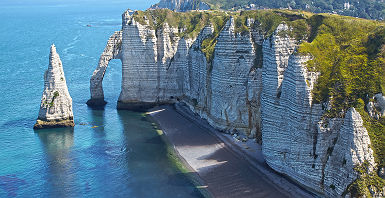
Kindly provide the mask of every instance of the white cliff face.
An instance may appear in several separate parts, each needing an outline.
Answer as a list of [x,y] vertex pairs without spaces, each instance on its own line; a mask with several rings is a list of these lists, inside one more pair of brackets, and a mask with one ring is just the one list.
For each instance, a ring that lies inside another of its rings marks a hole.
[[351,182],[352,183],[357,177],[357,173],[351,170],[367,161],[369,165],[369,171],[374,171],[375,163],[372,149],[370,147],[371,142],[367,130],[363,125],[363,121],[359,113],[352,107],[346,114],[343,124],[337,137],[337,140],[330,155],[325,168],[324,185],[325,192],[329,196],[341,195]]
[[204,54],[201,50],[201,45],[204,39],[205,39],[212,34],[214,30],[212,26],[207,26],[202,30],[189,49],[186,57],[187,63],[184,68],[184,87],[183,92],[184,100],[189,101],[190,108],[202,115],[206,115],[207,104],[208,100],[207,90],[210,86],[208,80],[209,71],[208,66],[207,60]]
[[320,104],[312,104],[312,90],[319,74],[307,70],[306,65],[307,57],[297,55],[289,49],[294,49],[295,44],[286,38],[281,38],[278,34],[280,26],[277,31],[271,39],[266,40],[263,46],[264,56],[263,72],[262,76],[263,88],[261,102],[261,109],[263,152],[267,163],[275,170],[289,176],[306,187],[329,197],[336,197],[341,196],[345,189],[358,177],[353,168],[367,160],[374,167],[373,152],[370,147],[370,141],[367,131],[363,126],[361,117],[358,112],[351,108],[344,119],[323,119],[322,116],[324,112]]
[[294,40],[287,37],[282,38],[278,35],[279,31],[287,29],[287,25],[280,25],[274,35],[269,39],[265,40],[263,47],[263,69],[262,80],[263,88],[261,100],[262,140],[263,140],[262,147],[266,161],[271,167],[279,172],[286,174],[303,184],[308,185],[317,189],[320,178],[320,171],[316,172],[312,166],[314,163],[315,139],[317,139],[316,132],[316,124],[320,119],[322,113],[319,106],[312,106],[311,93],[312,87],[318,74],[306,71],[305,62],[309,59],[306,57],[298,56],[293,54],[296,46]]
[[248,19],[249,32],[240,34],[235,32],[233,18],[228,21],[218,37],[212,60],[208,61],[201,49],[202,41],[212,35],[214,30],[212,26],[206,26],[195,39],[179,38],[177,33],[181,31],[164,23],[162,27],[156,31],[145,24],[138,24],[129,12],[123,14],[122,42],[120,52],[110,57],[122,59],[122,89],[117,108],[126,109],[138,109],[157,104],[173,103],[177,101],[185,102],[189,107],[216,128],[226,132],[236,132],[262,142],[262,148],[267,164],[275,170],[286,175],[311,190],[329,197],[338,197],[358,177],[352,168],[366,161],[374,167],[373,155],[368,134],[362,123],[360,115],[353,109],[349,110],[344,119],[330,118],[323,117],[324,111],[321,104],[313,104],[312,91],[320,73],[307,71],[306,63],[310,58],[296,53],[297,41],[279,33],[288,30],[288,25],[281,24],[270,38],[265,38],[258,27],[252,29],[254,20]]
[[[215,48],[213,63],[210,81],[211,81],[211,95],[209,103],[210,108],[209,109],[211,124],[224,130],[228,130],[233,128],[245,134],[249,135],[254,126],[252,126],[252,121],[253,114],[251,105],[249,104],[249,92],[253,90],[248,87],[252,88],[256,87],[255,82],[251,80],[258,77],[254,67],[255,53],[253,44],[251,34],[242,35],[234,33],[234,20],[230,19],[225,26],[223,30],[218,38],[218,42]],[[260,90],[256,89],[253,91],[258,92]],[[254,73],[250,73],[253,69]],[[252,96],[255,93],[250,93]]]
[[122,62],[122,90],[119,99],[118,108],[130,108],[130,106],[124,105],[128,103],[132,104],[137,103],[139,107],[155,103],[162,102],[166,103],[174,101],[175,97],[181,95],[182,88],[177,82],[177,71],[181,68],[172,67],[175,55],[178,48],[180,38],[176,36],[178,32],[178,29],[170,27],[166,22],[159,31],[151,30],[148,25],[142,25],[129,15],[125,15],[127,23],[123,23],[123,32],[121,58]]
[[210,6],[206,3],[199,0],[161,0],[159,3],[151,7],[151,9],[160,9],[165,8],[179,12],[185,12],[191,10],[209,10],[210,8]]
[[56,49],[55,45],[52,45],[50,51],[49,64],[48,69],[44,75],[44,89],[41,101],[40,109],[38,119],[34,127],[36,129],[45,128],[74,126],[72,106],[72,99],[69,94],[64,74],[63,67],[62,63]]
[[110,37],[104,50],[99,60],[99,63],[91,78],[90,83],[91,99],[86,103],[90,105],[90,106],[97,105],[103,105],[107,103],[104,100],[104,95],[102,83],[106,71],[109,63],[112,59],[118,59],[120,58],[120,54],[122,42],[122,31],[117,31]]

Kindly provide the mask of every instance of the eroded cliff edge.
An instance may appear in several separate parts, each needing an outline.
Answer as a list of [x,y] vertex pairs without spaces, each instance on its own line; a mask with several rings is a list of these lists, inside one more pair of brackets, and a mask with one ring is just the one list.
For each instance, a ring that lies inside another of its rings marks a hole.
[[[384,182],[379,176],[384,164],[378,141],[377,134],[369,133],[364,125],[368,126],[368,119],[361,105],[356,104],[340,108],[343,104],[332,95],[321,101],[317,92],[325,75],[322,69],[315,69],[309,66],[309,60],[318,60],[316,55],[302,50],[302,42],[314,43],[319,42],[318,35],[326,16],[278,11],[259,11],[240,13],[204,12],[174,13],[166,10],[156,10],[143,13],[128,11],[123,14],[122,30],[111,37],[97,69],[91,80],[91,100],[103,100],[101,82],[110,58],[117,58],[122,61],[122,88],[118,103],[120,109],[141,109],[157,104],[183,102],[213,126],[224,132],[239,134],[262,143],[265,160],[273,169],[288,176],[302,185],[326,197],[367,195],[374,196],[382,196]],[[341,18],[341,23],[363,23],[349,18]],[[373,104],[380,106],[381,99],[371,100]],[[383,24],[374,24],[375,28],[383,28]],[[310,52],[315,51],[309,47]]]

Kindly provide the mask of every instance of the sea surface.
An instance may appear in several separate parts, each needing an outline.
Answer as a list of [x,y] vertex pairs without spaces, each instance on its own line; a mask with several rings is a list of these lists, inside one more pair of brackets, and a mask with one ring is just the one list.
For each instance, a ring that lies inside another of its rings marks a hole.
[[[202,197],[185,175],[180,172],[168,157],[167,148],[152,124],[145,119],[143,114],[127,111],[116,111],[116,102],[120,93],[121,79],[121,63],[117,60],[112,61],[107,71],[104,82],[105,99],[108,103],[104,110],[91,110],[85,103],[90,98],[89,87],[89,79],[97,65],[100,56],[110,35],[121,29],[121,15],[126,8],[137,9],[144,9],[156,2],[139,0],[115,1],[86,1],[79,3],[75,1],[18,1],[3,0],[0,4],[0,152],[0,197],[126,197],[135,198],[168,197]],[[43,76],[48,64],[49,48],[54,42],[62,61],[69,90],[73,100],[73,107],[76,126],[72,129],[55,129],[36,131],[32,129],[37,117],[43,89]]]

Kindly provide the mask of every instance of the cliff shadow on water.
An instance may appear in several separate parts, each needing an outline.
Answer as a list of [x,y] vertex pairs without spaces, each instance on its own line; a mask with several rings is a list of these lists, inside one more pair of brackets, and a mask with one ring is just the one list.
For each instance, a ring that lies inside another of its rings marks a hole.
[[[179,156],[168,142],[161,130],[157,126],[157,124],[144,113],[133,112],[126,110],[118,110],[117,113],[122,124],[124,137],[123,141],[125,145],[129,146],[130,152],[127,153],[124,160],[127,165],[130,169],[141,169],[146,166],[145,172],[138,171],[134,171],[136,174],[132,177],[139,178],[138,182],[132,185],[144,196],[146,196],[145,190],[150,186],[155,189],[161,194],[168,195],[171,197],[208,197],[205,192],[198,188],[197,177],[197,173],[187,168],[180,160]],[[146,175],[157,175],[163,181],[161,184],[150,181],[141,179],[146,177]],[[155,161],[157,165],[156,167],[152,167]]]

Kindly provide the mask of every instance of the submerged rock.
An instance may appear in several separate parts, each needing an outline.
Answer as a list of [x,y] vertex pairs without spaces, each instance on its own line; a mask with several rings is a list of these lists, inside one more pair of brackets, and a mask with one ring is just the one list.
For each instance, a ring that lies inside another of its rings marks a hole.
[[50,51],[49,65],[47,70],[44,75],[44,89],[41,101],[40,109],[37,121],[35,125],[34,124],[34,129],[52,128],[61,127],[72,127],[74,126],[72,106],[72,98],[71,98],[66,84],[66,80],[64,74],[62,63],[56,49],[55,45],[52,45]]

